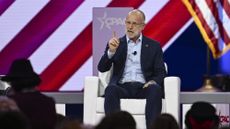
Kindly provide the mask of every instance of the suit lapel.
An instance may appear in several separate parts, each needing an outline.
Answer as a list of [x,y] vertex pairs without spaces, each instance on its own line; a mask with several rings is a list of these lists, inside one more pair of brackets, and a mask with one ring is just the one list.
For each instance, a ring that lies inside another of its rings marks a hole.
[[141,67],[143,70],[144,66],[145,63],[144,62],[146,61],[148,56],[151,56],[147,54],[149,54],[148,50],[149,44],[146,40],[147,39],[143,36],[142,40],[141,53]]
[[120,50],[119,48],[120,52],[119,51],[121,58],[123,66],[126,60],[127,54],[127,45],[126,36],[123,36],[120,40]]

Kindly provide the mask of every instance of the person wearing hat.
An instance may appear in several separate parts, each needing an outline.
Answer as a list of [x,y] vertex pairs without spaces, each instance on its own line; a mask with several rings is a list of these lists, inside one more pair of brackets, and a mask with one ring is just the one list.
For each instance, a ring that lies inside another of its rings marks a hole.
[[41,92],[36,89],[36,87],[40,84],[41,80],[38,74],[34,71],[32,66],[30,60],[26,59],[16,59],[12,64],[10,67],[9,71],[5,76],[1,77],[1,80],[6,82],[10,84],[11,88],[11,92],[7,95],[14,100],[17,104],[20,110],[29,118],[32,129],[54,129],[56,120],[56,115],[55,102],[52,98],[40,93]]
[[219,127],[219,118],[217,114],[216,116],[216,110],[214,106],[207,102],[205,102],[199,101],[201,102],[197,102],[193,103],[193,104],[190,110],[186,113],[185,118],[185,124],[187,128],[188,129],[218,129]]

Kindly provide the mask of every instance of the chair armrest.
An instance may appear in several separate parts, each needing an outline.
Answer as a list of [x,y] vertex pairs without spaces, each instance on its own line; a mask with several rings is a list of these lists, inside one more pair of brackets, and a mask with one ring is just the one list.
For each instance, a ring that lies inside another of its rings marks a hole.
[[180,102],[180,89],[181,81],[179,77],[171,76],[172,77],[168,77],[164,78],[165,97],[166,105],[166,112],[172,114],[175,118],[178,122],[179,120],[179,116],[180,110],[179,112]]
[[86,78],[85,76],[84,85],[84,113],[83,122],[86,124],[92,124],[90,125],[94,124],[96,119],[95,120],[96,112],[96,100],[98,96],[99,79],[98,77],[94,76],[87,76]]

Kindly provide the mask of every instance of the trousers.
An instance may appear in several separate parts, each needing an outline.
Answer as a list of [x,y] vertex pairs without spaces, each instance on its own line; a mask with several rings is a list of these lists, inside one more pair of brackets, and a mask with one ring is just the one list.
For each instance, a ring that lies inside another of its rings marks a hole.
[[139,82],[127,82],[127,83],[115,85],[113,84],[108,85],[105,90],[105,96],[104,94],[105,100],[104,105],[105,113],[106,115],[111,113],[113,112],[120,111],[120,100],[121,98],[140,99],[146,99],[145,113],[146,123],[146,127],[149,129],[151,128],[152,123],[155,119],[161,112],[162,106],[162,91],[160,86],[156,84],[151,85],[146,88],[142,88],[144,84]]

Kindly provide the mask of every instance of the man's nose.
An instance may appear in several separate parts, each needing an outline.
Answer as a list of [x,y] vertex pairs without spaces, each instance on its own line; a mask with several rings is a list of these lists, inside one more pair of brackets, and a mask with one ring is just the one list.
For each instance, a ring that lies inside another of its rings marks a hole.
[[133,24],[130,24],[128,27],[128,29],[133,29]]

